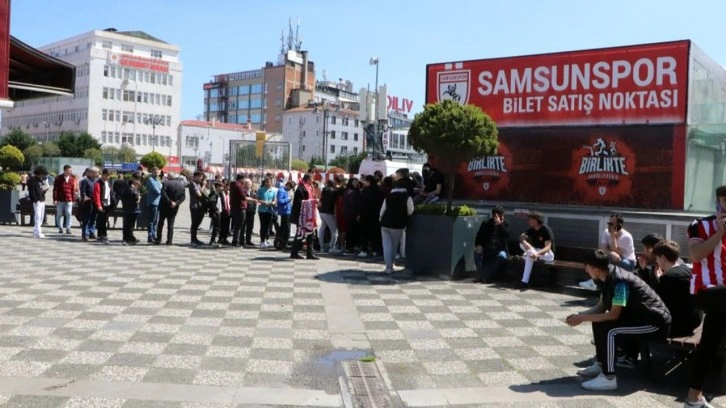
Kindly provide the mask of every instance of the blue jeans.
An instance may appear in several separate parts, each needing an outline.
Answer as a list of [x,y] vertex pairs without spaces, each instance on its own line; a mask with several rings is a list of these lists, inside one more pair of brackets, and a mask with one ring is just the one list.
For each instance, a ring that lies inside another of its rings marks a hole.
[[622,258],[619,262],[613,262],[612,261],[613,265],[620,267],[625,270],[632,272],[635,268],[636,264],[635,260],[626,259]]
[[[88,237],[96,234],[96,224],[97,210],[90,201],[88,201],[81,204],[84,215],[83,219],[81,223],[81,231],[83,237]],[[80,208],[77,210],[81,210]]]
[[148,205],[148,225],[147,230],[148,240],[152,241],[156,241],[157,237],[157,229],[159,222],[159,205]]
[[474,259],[477,270],[477,276],[479,280],[487,280],[495,278],[496,276],[500,274],[502,268],[508,259],[506,251],[501,251],[497,253],[493,253],[485,251],[482,254],[474,253]]
[[[57,202],[56,217],[56,224],[59,229],[63,229],[70,230],[71,226],[72,218],[72,210],[73,202],[62,202]],[[63,223],[61,223],[61,219],[63,219]]]

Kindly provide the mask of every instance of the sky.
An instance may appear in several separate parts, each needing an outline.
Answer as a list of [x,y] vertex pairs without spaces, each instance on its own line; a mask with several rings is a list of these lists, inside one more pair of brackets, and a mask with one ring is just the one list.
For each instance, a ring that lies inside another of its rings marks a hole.
[[11,34],[25,42],[36,47],[96,29],[115,28],[121,31],[139,30],[180,47],[183,66],[182,119],[191,119],[203,112],[203,86],[213,75],[261,68],[268,61],[276,62],[280,47],[281,29],[287,32],[288,18],[299,19],[303,45],[316,65],[316,77],[320,81],[324,69],[329,80],[352,80],[355,90],[375,83],[375,67],[368,65],[372,56],[380,59],[379,82],[388,84],[388,94],[414,101],[414,112],[422,110],[425,91],[425,65],[431,63],[510,56],[686,39],[690,39],[720,64],[726,66],[726,25],[722,22],[726,11],[726,0],[638,0],[585,1],[581,0],[489,0],[469,1],[339,0],[335,1],[313,0],[132,0],[114,1],[82,0],[13,0],[11,8]]

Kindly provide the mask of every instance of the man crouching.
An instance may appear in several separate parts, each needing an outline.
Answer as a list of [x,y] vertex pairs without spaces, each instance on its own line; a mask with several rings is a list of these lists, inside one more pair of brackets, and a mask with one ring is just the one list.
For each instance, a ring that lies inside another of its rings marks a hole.
[[596,361],[593,365],[578,372],[580,376],[592,378],[580,384],[584,390],[605,391],[618,389],[615,373],[615,365],[617,354],[616,341],[621,342],[624,336],[640,336],[640,338],[665,338],[670,331],[671,316],[663,301],[648,285],[635,275],[609,263],[609,254],[602,250],[596,250],[586,256],[585,269],[592,279],[604,282],[600,301],[596,306],[584,312],[568,316],[565,322],[571,326],[576,326],[586,321],[592,322],[592,328],[596,350]]

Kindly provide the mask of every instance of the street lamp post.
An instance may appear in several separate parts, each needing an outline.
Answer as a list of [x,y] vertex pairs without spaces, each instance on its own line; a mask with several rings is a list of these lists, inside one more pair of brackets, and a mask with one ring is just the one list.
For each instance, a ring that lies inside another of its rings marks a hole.
[[46,130],[46,136],[45,141],[47,142],[49,139],[49,132],[50,124],[47,122],[44,121],[40,123],[43,124],[45,126]]
[[327,127],[328,117],[331,108],[335,108],[336,112],[340,110],[340,104],[334,103],[328,101],[324,101],[309,105],[313,107],[313,113],[318,113],[320,107],[322,107],[323,119],[323,159],[326,172],[328,168],[328,149],[327,145],[328,133]]
[[155,147],[157,142],[156,138],[155,131],[156,126],[162,124],[163,120],[161,116],[157,115],[152,115],[143,122],[147,125],[151,125],[152,127],[152,151],[155,152]]

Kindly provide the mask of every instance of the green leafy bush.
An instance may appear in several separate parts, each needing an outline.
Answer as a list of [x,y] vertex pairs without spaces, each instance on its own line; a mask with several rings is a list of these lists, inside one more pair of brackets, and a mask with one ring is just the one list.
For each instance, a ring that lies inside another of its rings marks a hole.
[[0,174],[0,190],[13,190],[19,184],[21,180],[20,175],[14,172],[5,172]]
[[20,168],[23,164],[25,160],[23,153],[17,148],[11,145],[7,145],[0,148],[0,166],[2,166],[4,171]]
[[447,213],[446,208],[446,204],[420,204],[415,207],[414,214],[433,215],[445,215],[455,217],[472,216],[476,216],[477,214],[475,210],[465,205],[453,207],[451,211]]
[[138,162],[150,171],[152,167],[156,167],[161,170],[166,166],[166,158],[160,153],[156,152],[152,152],[143,156]]

